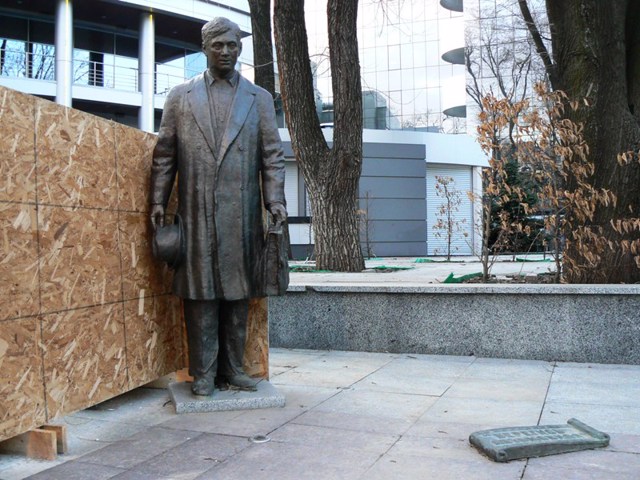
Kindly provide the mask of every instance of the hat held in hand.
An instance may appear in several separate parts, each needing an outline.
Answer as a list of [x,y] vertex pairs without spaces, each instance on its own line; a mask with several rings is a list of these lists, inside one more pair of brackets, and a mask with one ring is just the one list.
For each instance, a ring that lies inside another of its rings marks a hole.
[[176,213],[174,223],[161,226],[157,225],[154,234],[152,242],[152,251],[153,255],[156,259],[166,262],[173,270],[178,267],[184,256],[184,237],[181,217]]

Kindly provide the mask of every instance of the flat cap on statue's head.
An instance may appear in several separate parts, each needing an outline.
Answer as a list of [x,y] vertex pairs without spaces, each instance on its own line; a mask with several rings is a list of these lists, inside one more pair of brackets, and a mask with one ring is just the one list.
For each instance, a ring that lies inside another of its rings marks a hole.
[[182,224],[180,216],[176,215],[174,224],[167,224],[163,226],[157,226],[153,237],[152,246],[153,256],[157,259],[165,262],[173,269],[177,268],[184,256],[184,236]]

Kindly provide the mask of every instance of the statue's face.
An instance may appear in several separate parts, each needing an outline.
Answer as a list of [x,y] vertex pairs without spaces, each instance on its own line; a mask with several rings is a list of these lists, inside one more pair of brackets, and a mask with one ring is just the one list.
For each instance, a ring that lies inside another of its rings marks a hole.
[[207,56],[209,68],[212,69],[213,73],[220,76],[224,76],[231,72],[234,68],[243,46],[237,41],[237,37],[230,31],[212,38],[204,46],[204,52]]

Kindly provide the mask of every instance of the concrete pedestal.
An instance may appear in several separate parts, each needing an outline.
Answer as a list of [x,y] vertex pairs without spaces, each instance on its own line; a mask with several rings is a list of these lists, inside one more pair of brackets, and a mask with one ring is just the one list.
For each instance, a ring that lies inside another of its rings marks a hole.
[[225,391],[215,390],[213,395],[206,397],[193,395],[191,391],[191,384],[187,382],[171,383],[168,388],[171,399],[175,406],[177,414],[186,413],[201,413],[221,411],[256,409],[284,407],[286,398],[276,390],[266,379],[258,383],[256,392],[234,390],[230,389]]

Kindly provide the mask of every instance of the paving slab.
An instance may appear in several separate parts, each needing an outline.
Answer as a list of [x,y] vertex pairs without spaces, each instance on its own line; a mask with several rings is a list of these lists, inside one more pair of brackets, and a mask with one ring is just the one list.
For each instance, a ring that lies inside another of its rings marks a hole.
[[452,422],[440,421],[425,418],[426,414],[417,421],[404,433],[403,438],[416,437],[420,437],[446,439],[452,439],[458,441],[468,442],[469,435],[476,431],[492,428],[493,427],[485,424]]
[[463,377],[467,377],[487,379],[495,379],[500,380],[512,378],[522,378],[546,381],[548,382],[552,374],[555,375],[555,365],[550,362],[535,360],[519,360],[507,359],[485,358],[474,358],[474,360],[462,374]]
[[599,449],[590,451],[576,452],[570,454],[529,459],[526,471],[523,480],[537,480],[553,478],[561,478],[565,480],[609,479],[622,480],[638,480],[640,471],[640,455],[614,452]]
[[357,390],[346,390],[319,405],[315,408],[295,419],[292,423],[331,427],[337,425],[345,429],[377,433],[402,434],[412,426],[422,414],[426,411],[437,401],[437,397]]
[[449,358],[440,356],[412,355],[402,355],[383,366],[378,370],[372,373],[353,385],[353,389],[360,389],[389,392],[439,396],[443,394],[466,370],[473,361],[474,357],[453,357]]
[[71,417],[92,418],[98,418],[103,421],[111,421],[121,423],[139,424],[148,426],[152,426],[162,422],[174,415],[173,407],[168,403],[169,398],[166,390],[141,387],[131,391],[126,395],[121,395],[84,410],[74,413]]
[[541,402],[535,401],[503,400],[468,398],[450,398],[446,396],[439,398],[423,417],[426,420],[461,423],[489,425],[493,427],[508,426],[533,425],[537,424],[542,406]]
[[366,415],[380,418],[417,419],[439,399],[433,396],[360,390],[345,389],[338,395],[332,397],[316,407],[313,411],[319,411],[358,415]]
[[446,398],[465,398],[480,399],[528,401],[543,403],[547,394],[548,388],[549,374],[546,379],[542,378],[536,378],[508,377],[500,379],[491,379],[472,377],[466,377],[458,379],[446,392]]
[[349,430],[382,434],[403,435],[416,421],[411,418],[399,418],[379,417],[372,415],[364,415],[319,411],[314,409],[291,421],[298,424],[317,426],[322,426],[330,428],[336,425],[340,425],[344,430]]
[[378,460],[375,465],[359,478],[363,480],[415,479],[458,480],[462,479],[485,480],[521,480],[526,465],[524,461],[511,462],[507,464],[495,464],[489,461],[465,461],[448,458],[438,458],[414,455],[396,455],[388,454]]
[[[354,352],[270,350],[270,358],[283,373],[271,376],[286,399],[285,407],[279,408],[176,415],[165,390],[139,389],[90,410],[68,416],[58,421],[68,425],[74,451],[50,463],[0,454],[0,480],[20,480],[36,473],[36,479],[112,478],[120,480],[184,480],[216,478],[233,479],[377,479],[406,478],[531,480],[555,478],[569,479],[638,479],[640,468],[640,406],[629,401],[640,376],[640,366],[590,365],[477,358],[395,354],[361,354]],[[545,424],[562,424],[574,417],[612,436],[610,445],[604,449],[498,464],[477,452],[467,441],[470,433],[491,428]],[[271,441],[257,444],[249,440],[256,435],[268,436]],[[548,399],[540,394],[547,386],[551,390]]]
[[607,448],[607,450],[618,452],[640,454],[640,435],[631,435],[618,433],[614,433],[611,439],[610,444]]
[[566,363],[558,362],[555,366],[553,378],[554,382],[573,383],[585,383],[611,384],[617,387],[621,384],[630,385],[640,385],[640,374],[638,374],[638,366],[634,365],[592,364],[586,364]]
[[[561,423],[572,417],[577,418],[599,430],[609,434],[613,436],[614,433],[622,433],[634,435],[640,435],[640,406],[634,407],[620,405],[584,404],[553,402],[546,402],[540,421],[541,424],[548,424]],[[610,390],[609,395],[602,401],[608,401],[608,397],[616,397],[615,391]]]
[[274,358],[270,358],[269,367],[269,372],[271,378],[303,365],[308,362],[319,358],[326,355],[329,352],[323,351],[316,351],[293,349],[288,350],[282,350],[280,354]]
[[101,449],[81,457],[82,462],[125,469],[131,469],[148,460],[173,449],[186,442],[198,437],[202,433],[183,430],[175,430],[158,427],[154,427],[119,442],[115,442]]
[[119,474],[125,472],[124,469],[78,461],[70,461],[53,468],[47,470],[34,475],[28,478],[35,480],[103,480],[110,479]]
[[344,388],[349,387],[392,361],[393,357],[382,354],[370,354],[361,356],[340,354],[336,355],[324,356],[305,363],[299,367],[272,378],[273,385],[287,384],[292,385],[306,385],[310,386]]
[[315,442],[307,444],[299,444],[275,442],[271,441],[266,443],[253,445],[227,461],[196,478],[200,480],[214,479],[237,480],[275,480],[328,479],[357,479],[373,465],[379,457],[379,453],[368,450],[348,449],[338,447],[331,443],[323,443]]
[[640,391],[640,382],[622,382],[616,385],[616,396],[609,395],[612,386],[611,382],[603,383],[590,381],[576,382],[565,382],[553,381],[550,386],[547,401],[555,403],[563,403],[599,405],[610,405],[635,407],[639,407]]
[[388,453],[391,456],[412,456],[449,459],[453,461],[479,462],[483,459],[478,458],[476,450],[469,444],[468,435],[464,438],[435,438],[411,436],[403,435],[401,439],[395,443]]
[[295,444],[329,444],[338,449],[354,449],[375,452],[381,455],[388,451],[399,439],[400,435],[382,434],[343,429],[340,424],[330,427],[306,425],[291,423],[280,428],[269,434],[271,441]]
[[154,475],[158,478],[163,476],[183,480],[190,480],[211,469],[250,446],[249,441],[244,437],[238,437],[226,435],[203,434],[193,439],[189,440],[170,450],[162,453],[136,466],[132,472]]
[[286,399],[286,405],[282,408],[262,410],[232,411],[209,413],[194,413],[174,416],[174,418],[163,423],[163,427],[176,429],[250,437],[256,435],[266,434],[293,420],[323,401],[337,394],[339,390],[332,388],[297,386],[283,386],[278,388]]

